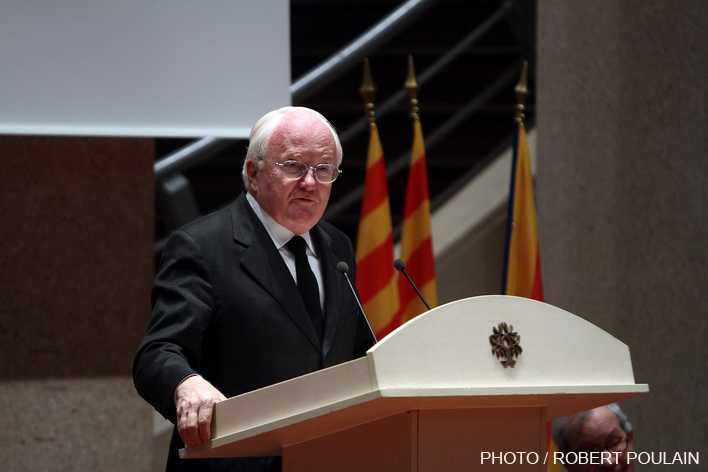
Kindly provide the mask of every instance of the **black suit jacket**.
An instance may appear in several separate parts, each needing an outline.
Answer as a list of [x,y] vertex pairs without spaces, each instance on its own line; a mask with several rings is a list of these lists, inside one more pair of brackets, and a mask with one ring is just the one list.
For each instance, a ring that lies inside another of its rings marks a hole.
[[[355,276],[355,259],[350,239],[328,223],[320,221],[311,231],[321,262],[325,293],[325,329],[323,341],[320,345],[293,278],[262,224],[258,219],[243,194],[229,208],[197,220],[172,234],[164,250],[152,293],[153,313],[147,332],[139,348],[133,367],[134,382],[138,393],[174,424],[176,414],[173,396],[177,384],[189,374],[198,373],[215,385],[227,398],[362,356],[372,344],[373,340],[344,277],[336,271],[336,264],[343,260],[349,265],[352,281]],[[168,470],[212,470],[198,460],[175,460],[178,448],[184,446],[174,431]],[[252,468],[243,461],[244,469],[232,465],[226,470],[264,470],[260,464]]]

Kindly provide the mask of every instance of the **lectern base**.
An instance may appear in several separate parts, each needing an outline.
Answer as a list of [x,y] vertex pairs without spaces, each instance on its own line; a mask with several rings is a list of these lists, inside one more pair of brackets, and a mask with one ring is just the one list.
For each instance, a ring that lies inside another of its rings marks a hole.
[[517,472],[540,472],[546,469],[543,463],[546,444],[546,407],[541,407],[490,409],[440,409],[416,410],[394,415],[329,435],[283,448],[284,472],[426,472],[512,471]]

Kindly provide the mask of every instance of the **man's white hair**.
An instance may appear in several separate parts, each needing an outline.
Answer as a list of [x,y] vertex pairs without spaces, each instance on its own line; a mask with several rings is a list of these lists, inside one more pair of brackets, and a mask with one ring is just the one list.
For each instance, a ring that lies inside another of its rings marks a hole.
[[[250,133],[247,153],[242,166],[242,177],[246,190],[250,190],[249,185],[247,171],[247,161],[265,157],[267,154],[271,136],[284,117],[292,113],[301,113],[310,114],[325,124],[331,132],[335,142],[336,160],[338,166],[340,165],[343,157],[343,153],[340,141],[337,132],[330,122],[320,113],[309,108],[301,107],[288,106],[271,111],[259,119],[253,127]],[[260,168],[264,165],[263,161],[259,161],[255,164]]]

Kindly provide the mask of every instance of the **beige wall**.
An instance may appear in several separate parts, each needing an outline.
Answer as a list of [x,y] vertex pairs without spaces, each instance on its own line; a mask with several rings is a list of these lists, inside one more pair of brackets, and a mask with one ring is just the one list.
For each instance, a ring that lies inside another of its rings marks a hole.
[[136,395],[130,375],[133,355],[150,314],[149,295],[153,271],[154,191],[152,171],[154,141],[141,139],[2,136],[0,142],[1,181],[0,186],[0,309],[0,407],[4,419],[0,434],[0,469],[8,471],[149,471],[152,422],[151,408]]
[[[624,403],[636,430],[635,449],[652,452],[700,451],[701,459],[708,458],[708,411],[704,397],[708,386],[705,362],[708,333],[708,159],[706,78],[708,74],[708,2],[701,0],[617,0],[590,1],[540,0],[538,13],[537,112],[538,156],[537,191],[540,238],[546,301],[584,317],[630,345],[637,382],[650,384],[651,394]],[[638,470],[669,470],[664,466],[643,466]],[[704,468],[672,466],[671,470],[704,470]]]

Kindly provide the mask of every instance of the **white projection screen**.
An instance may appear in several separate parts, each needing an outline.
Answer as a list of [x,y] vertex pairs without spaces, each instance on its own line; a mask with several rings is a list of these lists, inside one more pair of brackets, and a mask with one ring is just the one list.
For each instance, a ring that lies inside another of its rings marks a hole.
[[208,136],[241,138],[247,136],[253,123],[268,110],[291,104],[290,90],[289,0],[0,0],[0,134],[76,135],[89,136],[196,137]]

